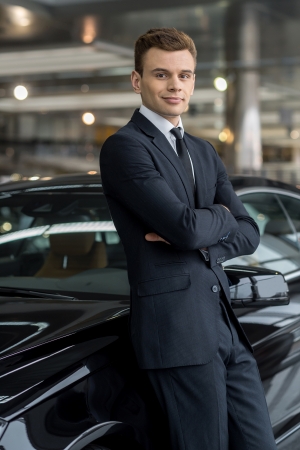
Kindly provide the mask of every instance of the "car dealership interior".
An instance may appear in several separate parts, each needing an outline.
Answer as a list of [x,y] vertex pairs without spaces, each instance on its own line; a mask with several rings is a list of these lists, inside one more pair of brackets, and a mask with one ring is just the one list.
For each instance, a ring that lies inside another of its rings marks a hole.
[[[247,388],[242,396],[237,388],[246,373],[251,343],[262,382],[277,450],[299,450],[300,421],[300,0],[103,0],[0,0],[0,450],[171,450],[169,434],[180,427],[169,427],[163,409],[143,369],[151,371],[138,357],[160,358],[161,363],[152,365],[154,369],[180,369],[169,376],[174,380],[174,398],[181,390],[180,370],[215,364],[213,352],[201,360],[190,355],[214,346],[222,365],[224,402],[206,395],[209,390],[186,382],[191,400],[182,414],[188,424],[181,429],[189,429],[190,407],[199,392],[204,399],[197,409],[192,429],[207,432],[198,411],[213,421],[224,417],[224,449],[228,429],[241,418],[258,441],[262,436],[252,424],[264,427],[262,404],[256,401],[259,389]],[[190,51],[190,66],[169,62],[150,71],[153,77],[167,74],[167,102],[181,105],[184,131],[192,134],[183,138],[179,128],[168,129],[164,137],[160,124],[176,127],[178,114],[147,110],[154,121],[136,112],[137,120],[103,146],[106,140],[126,124],[142,101],[132,88],[130,77],[134,67],[134,43],[150,28],[173,27],[192,36],[198,52],[194,92],[190,100],[169,95],[184,80],[193,89],[193,59]],[[228,372],[242,342],[248,353],[238,363],[244,368],[231,379]],[[256,408],[237,414],[230,405],[229,384],[239,408],[248,399]],[[218,388],[218,375],[207,372],[208,385]],[[243,450],[249,445],[232,444],[232,431],[227,448]],[[250,448],[267,449],[261,440],[254,446],[249,439]],[[221,354],[223,342],[229,342],[225,359]],[[173,134],[174,153],[165,136]],[[175,121],[164,121],[154,111]],[[210,443],[200,448],[218,448]]]
[[198,61],[196,69],[196,89],[183,119],[186,131],[210,141],[217,149],[230,173],[257,174],[289,182],[295,185],[300,184],[300,57],[299,50],[300,28],[300,2],[296,0],[265,0],[258,2],[239,0],[186,0],[183,4],[177,0],[170,0],[146,2],[133,0],[1,0],[0,5],[0,171],[1,181],[50,177],[56,174],[99,171],[98,159],[102,143],[129,120],[135,108],[140,106],[140,98],[131,90],[130,75],[133,68],[133,46],[137,37],[152,27],[174,27],[185,31],[194,39],[198,52]]

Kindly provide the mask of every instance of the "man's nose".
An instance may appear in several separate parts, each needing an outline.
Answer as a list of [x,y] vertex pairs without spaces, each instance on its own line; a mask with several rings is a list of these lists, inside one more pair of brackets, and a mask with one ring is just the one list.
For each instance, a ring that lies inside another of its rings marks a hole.
[[168,84],[168,89],[171,91],[179,91],[181,90],[180,79],[179,81],[178,77],[171,77]]

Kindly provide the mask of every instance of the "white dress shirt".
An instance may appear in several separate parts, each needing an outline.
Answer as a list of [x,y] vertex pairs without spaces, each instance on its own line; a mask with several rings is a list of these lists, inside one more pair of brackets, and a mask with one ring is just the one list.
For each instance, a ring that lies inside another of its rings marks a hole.
[[[144,115],[147,119],[163,133],[171,145],[178,157],[176,147],[176,137],[169,131],[174,128],[174,125],[166,119],[142,105],[139,110],[140,113]],[[181,118],[179,118],[179,122],[177,126],[180,130],[183,138],[184,135],[184,130]],[[192,160],[190,156],[189,151],[188,153],[192,168],[193,177],[195,182],[194,170]]]

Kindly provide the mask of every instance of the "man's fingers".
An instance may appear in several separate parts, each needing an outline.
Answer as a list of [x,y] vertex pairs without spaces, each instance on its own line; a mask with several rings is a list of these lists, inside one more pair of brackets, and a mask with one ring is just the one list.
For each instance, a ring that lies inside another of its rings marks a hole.
[[145,239],[148,241],[150,241],[154,242],[159,241],[164,242],[170,245],[171,244],[162,238],[157,234],[153,232],[151,233],[149,233],[145,235]]
[[149,233],[145,235],[145,239],[149,241],[155,241],[159,240],[159,236],[155,233]]

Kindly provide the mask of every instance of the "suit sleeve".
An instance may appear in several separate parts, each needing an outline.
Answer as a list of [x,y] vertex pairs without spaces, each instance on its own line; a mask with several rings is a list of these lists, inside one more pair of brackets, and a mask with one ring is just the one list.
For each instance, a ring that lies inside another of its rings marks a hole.
[[210,266],[212,267],[217,264],[241,255],[252,254],[256,249],[259,244],[260,239],[259,230],[257,224],[249,215],[241,201],[235,193],[227,175],[226,170],[219,156],[216,153],[218,168],[218,178],[215,198],[214,202],[218,204],[222,204],[229,208],[230,212],[235,218],[238,225],[238,229],[235,235],[234,240],[230,242],[227,240],[222,241],[209,247]]
[[126,134],[116,134],[108,139],[103,145],[100,156],[100,166],[104,192],[108,196],[112,197],[126,207],[148,227],[170,243],[178,250],[192,250],[216,245],[223,236],[227,236],[227,242],[233,242],[239,229],[239,225],[235,217],[222,206],[217,204],[201,209],[195,209],[191,208],[177,197],[157,170],[149,153],[137,140]]

